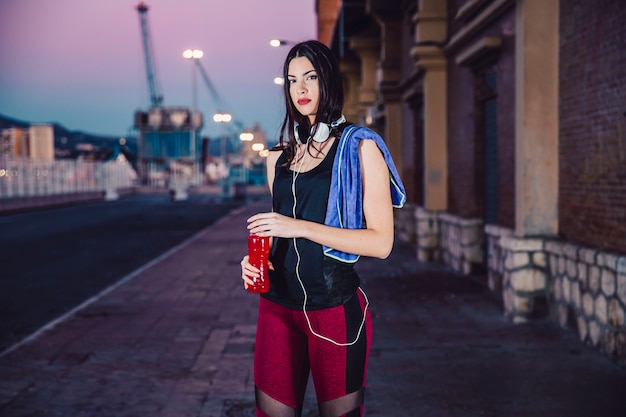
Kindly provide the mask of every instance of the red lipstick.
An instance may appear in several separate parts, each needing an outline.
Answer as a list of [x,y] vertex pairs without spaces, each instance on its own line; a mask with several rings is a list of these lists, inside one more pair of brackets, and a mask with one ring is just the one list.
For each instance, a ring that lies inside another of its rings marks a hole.
[[305,98],[301,98],[297,100],[297,101],[299,105],[305,105],[312,101],[310,100],[312,99]]

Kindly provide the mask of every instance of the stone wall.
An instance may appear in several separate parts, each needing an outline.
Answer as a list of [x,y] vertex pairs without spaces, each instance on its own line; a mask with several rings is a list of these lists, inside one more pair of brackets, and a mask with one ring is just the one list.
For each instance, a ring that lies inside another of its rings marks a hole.
[[483,244],[484,240],[483,225],[482,219],[466,219],[446,213],[443,213],[438,216],[441,230],[441,244],[442,258],[444,262],[455,270],[465,275],[473,274],[481,270],[484,263],[484,257]]
[[503,261],[501,273],[502,279],[502,293],[504,308],[504,312],[513,322],[520,323],[532,318],[546,317],[548,313],[547,301],[548,297],[547,290],[548,273],[543,239],[535,239],[521,238],[511,235],[505,235],[500,238],[500,248]]
[[455,270],[466,275],[473,274],[482,269],[484,262],[484,255],[483,246],[484,242],[483,231],[483,224],[481,219],[466,219],[446,213],[427,210],[417,205],[413,211],[415,220],[416,232],[415,240],[417,260],[424,262],[432,262],[441,261]]
[[[534,318],[549,317],[561,326],[575,328],[581,341],[592,345],[618,361],[626,362],[626,255],[605,252],[551,239],[516,237],[512,229],[489,224],[482,229],[482,221],[475,219],[465,219],[445,213],[430,211],[418,206],[414,208],[415,241],[418,260],[422,262],[441,262],[468,276],[476,268],[483,268],[486,260],[487,284],[492,291],[502,294],[504,314],[515,323],[522,323]],[[487,254],[483,255],[483,243]]]
[[416,230],[416,251],[417,259],[422,262],[435,262],[441,260],[440,229],[438,214],[436,211],[430,211],[422,207],[417,206],[414,211]]
[[500,244],[502,237],[513,235],[513,230],[508,228],[494,225],[486,225],[485,230],[487,265],[487,284],[490,290],[494,292],[501,293],[505,258],[506,253],[502,248]]
[[625,324],[626,300],[626,256],[609,253],[556,241],[548,241],[545,248],[549,262],[550,283],[549,288],[551,312],[552,318],[562,326],[575,328],[581,341],[588,343],[602,350],[609,356],[626,362],[626,328]]
[[405,242],[415,245],[417,237],[417,232],[415,210],[415,205],[407,202],[402,208],[394,210],[394,227],[396,236]]
[[497,290],[500,280],[505,314],[515,322],[523,322],[529,319],[548,316],[562,327],[572,327],[577,331],[580,340],[604,351],[607,355],[620,361],[626,361],[626,256],[588,248],[563,241],[514,237],[512,230],[494,227],[486,227],[489,255],[488,281],[492,290]]

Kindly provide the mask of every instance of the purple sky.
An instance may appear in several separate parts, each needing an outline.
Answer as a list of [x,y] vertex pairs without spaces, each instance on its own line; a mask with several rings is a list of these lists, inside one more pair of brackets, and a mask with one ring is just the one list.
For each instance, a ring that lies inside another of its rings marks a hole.
[[[135,8],[140,0],[0,0],[0,114],[33,123],[58,122],[68,129],[115,136],[126,136],[132,124],[135,110],[149,108],[149,97],[138,13]],[[281,90],[272,80],[281,73],[281,65],[289,47],[271,48],[268,43],[271,38],[299,41],[316,37],[315,0],[145,0],[149,7],[148,18],[157,66],[156,70],[166,106],[192,106],[192,62],[184,59],[181,54],[187,47],[204,50],[203,66],[234,117],[248,127],[258,122],[268,135],[268,139],[276,137],[283,114]],[[198,73],[197,84],[197,104],[205,116],[204,135],[219,134],[219,128],[212,118],[217,106]]]

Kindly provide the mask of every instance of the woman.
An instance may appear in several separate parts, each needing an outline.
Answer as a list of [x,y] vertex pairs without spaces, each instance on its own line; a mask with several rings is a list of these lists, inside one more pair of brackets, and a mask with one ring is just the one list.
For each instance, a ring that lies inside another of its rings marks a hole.
[[[267,157],[267,175],[272,198],[272,212],[260,213],[248,218],[249,233],[273,237],[270,258],[270,291],[260,297],[254,364],[257,416],[300,416],[309,374],[313,379],[321,417],[362,416],[366,369],[372,337],[372,324],[366,295],[360,288],[354,265],[360,255],[384,259],[390,254],[394,239],[393,206],[401,207],[405,200],[404,191],[388,151],[380,136],[368,129],[348,124],[342,114],[343,102],[342,78],[336,58],[324,44],[313,40],[295,45],[288,54],[283,69],[286,113],[282,126],[279,145]],[[250,264],[247,255],[242,261],[242,278],[246,287],[252,284],[249,276],[258,276],[259,270]]]

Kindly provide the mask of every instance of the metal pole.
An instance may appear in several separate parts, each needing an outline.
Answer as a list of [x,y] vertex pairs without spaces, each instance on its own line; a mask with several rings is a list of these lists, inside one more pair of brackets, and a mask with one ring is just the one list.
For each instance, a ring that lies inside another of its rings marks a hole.
[[196,84],[197,84],[196,80],[197,74],[196,76],[197,70],[196,68],[197,64],[197,59],[193,59],[194,62],[192,66],[192,98],[193,102],[192,103],[194,114],[197,109],[197,97]]
[[196,67],[197,59],[193,59],[192,72],[192,101],[193,99],[192,108],[192,113],[190,119],[190,125],[191,129],[190,142],[189,146],[190,148],[191,159],[195,162],[197,157],[196,152],[196,129],[194,121],[197,108],[197,95],[196,80],[197,74]]
[[230,197],[229,180],[229,169],[227,157],[225,126],[224,125],[225,122],[222,121],[220,124],[221,135],[221,139],[220,143],[221,147],[220,153],[224,164],[225,172],[225,176],[222,177],[222,197]]

